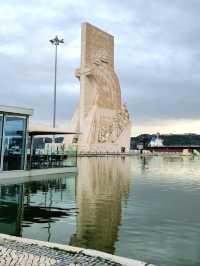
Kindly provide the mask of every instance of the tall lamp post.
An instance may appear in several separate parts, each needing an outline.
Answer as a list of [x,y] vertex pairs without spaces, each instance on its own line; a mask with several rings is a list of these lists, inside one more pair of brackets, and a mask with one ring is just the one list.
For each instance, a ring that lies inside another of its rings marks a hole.
[[56,89],[57,81],[57,47],[60,43],[64,43],[64,39],[59,39],[57,35],[56,36],[54,39],[49,40],[53,46],[54,44],[55,46],[55,70],[54,85],[54,102],[53,117],[53,128],[57,127],[56,126],[56,103],[57,93]]

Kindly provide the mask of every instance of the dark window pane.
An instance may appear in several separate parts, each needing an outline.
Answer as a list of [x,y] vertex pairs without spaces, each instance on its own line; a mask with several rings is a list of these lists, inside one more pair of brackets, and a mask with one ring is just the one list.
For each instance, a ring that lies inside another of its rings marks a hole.
[[3,170],[20,170],[24,168],[25,146],[26,132],[25,134],[26,128],[26,119],[21,117],[16,117],[6,116],[5,119],[3,149],[4,149]]

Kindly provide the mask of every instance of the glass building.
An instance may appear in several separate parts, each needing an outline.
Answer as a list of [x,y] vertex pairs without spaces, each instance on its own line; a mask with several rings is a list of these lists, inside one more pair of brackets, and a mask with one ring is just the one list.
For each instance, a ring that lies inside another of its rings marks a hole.
[[28,129],[28,121],[30,116],[32,115],[33,111],[32,109],[14,107],[6,106],[0,106],[0,164],[0,171],[20,170],[24,170],[26,167],[26,148],[28,136],[27,127]]

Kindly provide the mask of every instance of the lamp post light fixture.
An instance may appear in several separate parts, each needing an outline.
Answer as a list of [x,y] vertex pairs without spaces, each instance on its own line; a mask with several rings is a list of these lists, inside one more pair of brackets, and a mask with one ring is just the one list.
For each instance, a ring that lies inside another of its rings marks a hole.
[[54,44],[55,46],[55,68],[54,85],[54,96],[53,100],[54,104],[53,113],[53,128],[57,127],[56,126],[56,107],[57,93],[56,89],[57,83],[57,46],[62,43],[64,43],[64,39],[59,39],[57,35],[56,36],[54,39],[49,40],[53,46]]

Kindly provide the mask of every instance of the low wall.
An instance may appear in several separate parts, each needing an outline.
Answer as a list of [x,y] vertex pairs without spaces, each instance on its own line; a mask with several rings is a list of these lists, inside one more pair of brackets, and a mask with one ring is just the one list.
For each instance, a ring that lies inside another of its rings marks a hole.
[[26,170],[7,171],[0,171],[0,183],[5,182],[9,180],[12,182],[15,181],[25,181],[30,180],[36,177],[41,178],[39,177],[43,178],[47,177],[51,175],[60,174],[75,173],[75,175],[78,171],[77,167],[64,167],[60,168],[54,168],[36,169],[28,171]]

